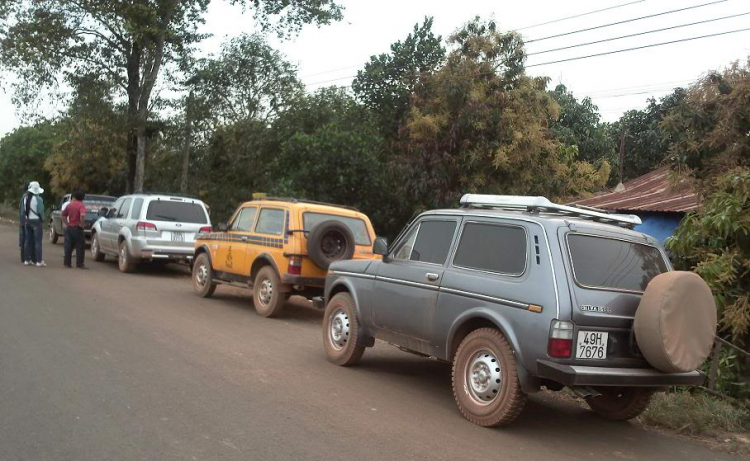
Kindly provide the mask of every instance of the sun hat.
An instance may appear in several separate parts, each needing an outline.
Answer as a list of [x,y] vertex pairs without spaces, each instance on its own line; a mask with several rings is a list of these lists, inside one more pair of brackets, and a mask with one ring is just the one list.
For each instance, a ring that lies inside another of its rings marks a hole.
[[28,190],[29,191],[36,195],[40,195],[40,194],[44,193],[44,189],[41,188],[39,182],[35,181],[33,181],[29,183]]

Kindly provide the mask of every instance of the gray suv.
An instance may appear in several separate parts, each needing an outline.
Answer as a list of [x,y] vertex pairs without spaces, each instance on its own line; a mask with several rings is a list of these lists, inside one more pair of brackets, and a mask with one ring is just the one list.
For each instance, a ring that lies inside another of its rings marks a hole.
[[133,272],[137,263],[145,261],[182,261],[193,262],[195,238],[200,234],[210,233],[212,229],[208,211],[204,203],[197,199],[171,195],[137,194],[120,197],[111,207],[100,209],[100,218],[92,227],[91,254],[96,261],[103,261],[107,254],[118,258],[119,269],[123,272]]
[[672,270],[666,254],[656,239],[628,228],[641,223],[637,216],[609,214],[603,211],[556,205],[542,197],[465,195],[460,208],[425,212],[408,225],[390,247],[381,237],[375,241],[374,252],[383,256],[382,260],[339,261],[331,264],[326,282],[323,342],[329,361],[344,366],[355,364],[377,338],[407,351],[453,363],[453,394],[463,417],[484,427],[511,423],[523,408],[526,395],[544,387],[556,391],[569,386],[603,417],[621,420],[633,418],[645,409],[653,392],[664,386],[701,384],[704,376],[691,365],[688,371],[666,372],[651,366],[639,349],[633,329],[638,305],[651,279]]

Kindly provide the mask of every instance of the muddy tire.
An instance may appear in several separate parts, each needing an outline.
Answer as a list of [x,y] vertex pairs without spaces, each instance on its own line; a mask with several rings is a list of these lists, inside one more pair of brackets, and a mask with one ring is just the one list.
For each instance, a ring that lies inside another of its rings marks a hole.
[[333,297],[327,306],[324,314],[323,337],[325,351],[329,361],[340,366],[349,366],[359,362],[365,350],[365,346],[358,345],[358,322],[354,300],[348,293],[339,293]]
[[352,231],[344,224],[335,220],[328,220],[315,225],[311,230],[308,237],[307,248],[308,255],[313,262],[321,268],[327,270],[331,263],[340,260],[344,260],[351,259],[355,250],[355,240]]
[[280,314],[287,298],[284,293],[280,292],[281,282],[279,277],[273,267],[266,266],[260,269],[253,282],[253,302],[257,313],[263,317],[271,318]]
[[632,419],[640,415],[647,407],[654,392],[654,389],[628,387],[630,388],[597,388],[601,395],[596,397],[587,397],[586,401],[590,408],[600,416],[606,419],[612,420],[623,421]]
[[512,348],[502,333],[492,328],[481,328],[472,332],[461,342],[454,358],[452,376],[454,398],[463,416],[468,420],[480,426],[488,427],[506,425],[514,421],[524,408],[526,397],[522,391]]
[[58,235],[56,231],[53,223],[51,221],[49,228],[49,240],[50,244],[57,244],[59,237],[59,233]]
[[127,273],[132,273],[135,269],[135,264],[132,260],[132,258],[127,248],[127,244],[124,240],[119,243],[118,258],[118,267],[120,272]]
[[204,252],[196,258],[192,268],[192,283],[195,291],[198,296],[206,298],[211,297],[215,291],[217,285],[213,280],[213,273],[211,263],[209,258]]
[[92,235],[90,250],[91,250],[91,256],[94,261],[98,262],[102,262],[105,258],[105,254],[101,250],[99,241],[96,231]]

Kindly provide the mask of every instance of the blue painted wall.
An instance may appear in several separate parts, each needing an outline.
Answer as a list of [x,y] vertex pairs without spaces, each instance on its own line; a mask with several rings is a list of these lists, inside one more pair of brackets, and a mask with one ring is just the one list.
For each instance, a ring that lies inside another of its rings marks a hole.
[[675,230],[685,213],[669,212],[635,212],[641,219],[643,224],[635,227],[636,230],[652,236],[660,241],[664,244],[665,239],[673,235]]

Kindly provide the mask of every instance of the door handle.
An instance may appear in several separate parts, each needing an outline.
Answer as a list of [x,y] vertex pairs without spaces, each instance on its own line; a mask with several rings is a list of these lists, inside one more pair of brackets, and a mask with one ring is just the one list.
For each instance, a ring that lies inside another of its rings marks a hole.
[[426,276],[427,280],[431,281],[435,281],[438,280],[439,276],[439,274],[433,273],[426,273]]
[[242,236],[241,239],[243,242],[247,242],[248,241],[248,237],[246,236]]

